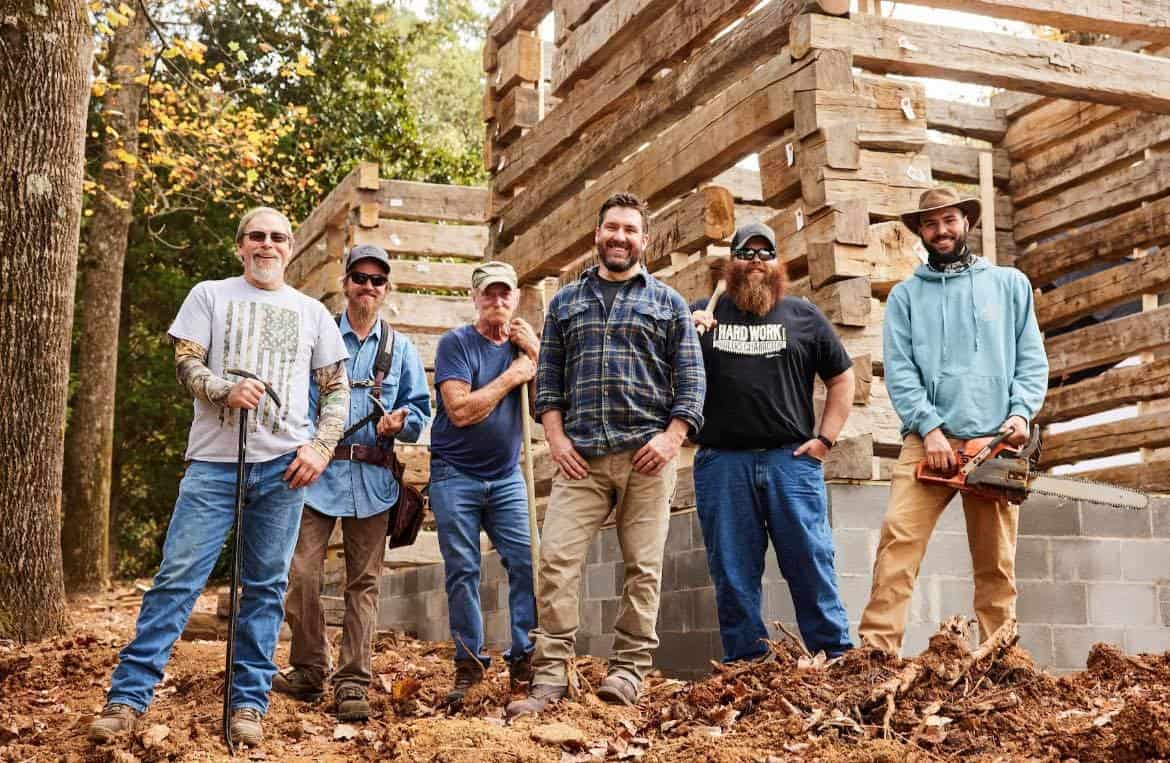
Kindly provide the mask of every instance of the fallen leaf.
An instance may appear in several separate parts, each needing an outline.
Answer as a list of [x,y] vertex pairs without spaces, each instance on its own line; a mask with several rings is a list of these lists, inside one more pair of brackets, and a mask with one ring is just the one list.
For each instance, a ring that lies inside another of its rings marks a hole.
[[158,745],[168,737],[170,733],[169,727],[163,724],[154,724],[146,731],[141,735],[141,742],[145,748],[150,749]]
[[301,728],[304,734],[311,735],[316,735],[322,732],[322,727],[313,724],[306,720],[302,720],[301,724]]
[[357,729],[353,726],[349,724],[339,724],[334,728],[333,739],[336,740],[350,740],[357,736]]
[[400,703],[412,698],[419,692],[422,687],[422,683],[417,679],[411,677],[407,677],[393,684],[391,695],[393,701]]
[[579,729],[564,723],[558,723],[540,725],[532,730],[531,737],[535,741],[546,744],[568,747],[572,749],[582,749],[586,747],[587,742],[585,733]]

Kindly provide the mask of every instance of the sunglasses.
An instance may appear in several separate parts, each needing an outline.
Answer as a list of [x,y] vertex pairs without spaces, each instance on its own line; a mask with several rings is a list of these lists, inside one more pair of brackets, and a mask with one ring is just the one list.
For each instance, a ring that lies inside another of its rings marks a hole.
[[755,250],[747,248],[732,250],[732,254],[737,260],[744,261],[750,261],[757,258],[763,262],[771,261],[775,259],[777,255],[775,251],[767,249]]
[[246,233],[245,236],[249,241],[256,243],[262,243],[269,239],[275,244],[280,244],[287,243],[291,237],[288,234],[276,231],[270,232],[266,231],[254,230]]
[[348,278],[355,283],[359,285],[365,285],[369,283],[376,287],[381,287],[387,284],[389,280],[387,276],[374,274],[368,274],[359,272],[348,273]]

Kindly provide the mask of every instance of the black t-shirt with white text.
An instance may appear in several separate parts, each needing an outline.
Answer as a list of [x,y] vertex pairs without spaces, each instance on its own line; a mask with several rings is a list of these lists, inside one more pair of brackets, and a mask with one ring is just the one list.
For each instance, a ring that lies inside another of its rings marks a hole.
[[[740,311],[729,296],[723,295],[715,307],[716,326],[700,338],[707,380],[703,427],[696,439],[702,445],[725,449],[773,448],[800,444],[814,437],[813,378],[830,379],[849,369],[853,363],[830,323],[816,306],[801,298],[785,297],[763,317]],[[705,301],[692,304],[691,311],[706,309]]]

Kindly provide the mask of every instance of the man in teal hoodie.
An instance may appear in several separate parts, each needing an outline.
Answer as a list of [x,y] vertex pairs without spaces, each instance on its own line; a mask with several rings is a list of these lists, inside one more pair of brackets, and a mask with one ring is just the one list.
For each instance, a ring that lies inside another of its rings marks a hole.
[[[891,495],[876,556],[871,594],[858,629],[861,641],[897,654],[901,647],[911,595],[931,533],[956,490],[916,481],[916,464],[925,459],[935,470],[954,466],[954,448],[964,440],[1010,430],[1009,444],[1025,442],[1030,424],[1042,405],[1047,387],[1048,364],[1033,305],[1032,287],[1026,276],[1015,268],[994,266],[969,252],[966,237],[981,217],[979,200],[961,198],[953,188],[940,187],[923,192],[918,209],[901,216],[907,227],[921,237],[929,260],[890,292],[883,333],[885,384],[902,424],[903,446],[891,479]],[[983,640],[1015,614],[1016,592],[1014,564],[1018,525],[1018,505],[963,494],[963,504],[974,573],[974,604]]]

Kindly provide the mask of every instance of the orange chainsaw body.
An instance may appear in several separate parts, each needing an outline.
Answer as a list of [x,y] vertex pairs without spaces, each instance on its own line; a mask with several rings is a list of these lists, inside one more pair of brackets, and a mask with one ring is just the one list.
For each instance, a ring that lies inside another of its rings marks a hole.
[[965,441],[955,449],[957,466],[947,473],[930,468],[924,458],[917,466],[916,478],[923,483],[942,485],[970,494],[995,500],[1007,498],[1015,500],[1020,498],[1011,495],[1009,491],[988,486],[968,484],[968,476],[976,465],[999,458],[1022,458],[1021,449],[1004,444],[1002,436],[995,437],[987,436]]

